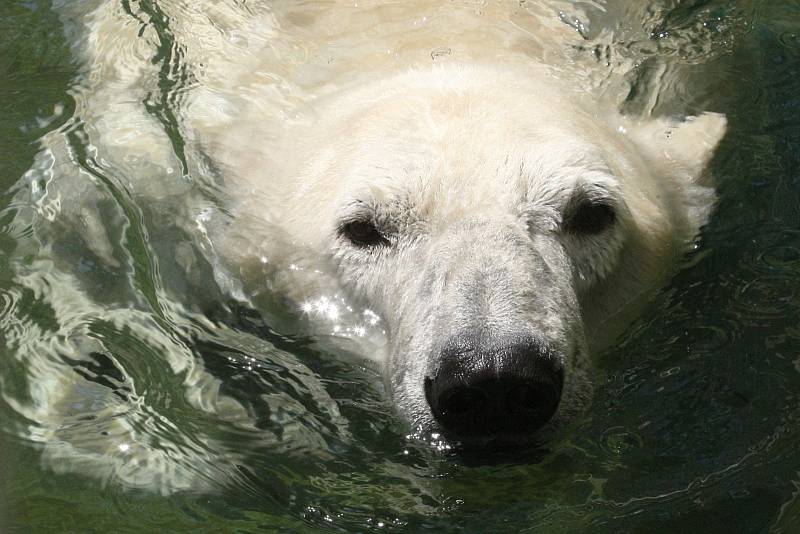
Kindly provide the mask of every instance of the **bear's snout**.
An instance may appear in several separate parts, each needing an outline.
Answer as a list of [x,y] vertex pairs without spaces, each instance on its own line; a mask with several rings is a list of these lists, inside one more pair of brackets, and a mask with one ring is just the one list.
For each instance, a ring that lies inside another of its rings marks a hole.
[[446,435],[457,438],[479,438],[512,437],[530,435],[543,427],[555,414],[560,401],[564,379],[564,369],[555,356],[534,338],[526,336],[509,339],[494,339],[478,343],[471,343],[462,338],[446,343],[440,354],[438,369],[425,379],[425,395],[434,417]]

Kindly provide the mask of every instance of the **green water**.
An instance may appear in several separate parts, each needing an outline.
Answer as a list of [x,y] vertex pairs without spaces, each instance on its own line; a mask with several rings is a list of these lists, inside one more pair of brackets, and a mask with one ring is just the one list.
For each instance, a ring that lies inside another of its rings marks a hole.
[[[650,106],[655,114],[688,113],[709,109],[727,114],[730,129],[711,167],[719,182],[720,204],[681,270],[615,348],[598,359],[598,389],[591,409],[541,456],[498,457],[495,461],[443,456],[408,440],[374,369],[360,361],[318,349],[306,339],[281,336],[242,311],[222,329],[178,309],[167,289],[181,284],[169,267],[171,229],[163,228],[158,209],[140,204],[84,142],[72,86],[81,74],[60,18],[45,1],[4,0],[0,5],[0,387],[0,532],[299,532],[312,531],[561,532],[800,532],[800,89],[800,3],[717,0],[595,3],[588,13],[585,54],[597,57],[597,69],[612,69],[625,58],[639,65],[628,75],[634,88],[624,106],[633,113]],[[52,131],[68,140],[70,159],[101,192],[93,198],[110,232],[118,238],[120,267],[101,270],[73,233],[51,243],[38,236],[47,224],[20,192],[41,176],[58,176],[60,167],[48,168],[40,139]],[[234,399],[210,416],[186,395],[194,358],[214,377],[197,383],[207,399]],[[40,411],[48,376],[68,369],[77,384],[69,397]],[[142,2],[162,40],[169,38],[169,21],[157,18],[159,2]],[[171,125],[168,99],[155,99],[152,112]],[[136,450],[150,453],[151,465],[130,464]],[[653,84],[670,99],[653,99]]]

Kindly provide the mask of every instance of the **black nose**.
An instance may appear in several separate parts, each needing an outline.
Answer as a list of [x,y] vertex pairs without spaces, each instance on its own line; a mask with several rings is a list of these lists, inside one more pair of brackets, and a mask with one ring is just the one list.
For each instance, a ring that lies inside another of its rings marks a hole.
[[425,378],[426,396],[435,418],[446,433],[456,437],[484,438],[530,434],[543,427],[554,415],[560,400],[563,383],[563,369],[552,352],[543,349],[541,343],[529,338],[508,342],[498,341],[469,348],[458,342],[449,343],[441,354],[441,363],[433,378]]

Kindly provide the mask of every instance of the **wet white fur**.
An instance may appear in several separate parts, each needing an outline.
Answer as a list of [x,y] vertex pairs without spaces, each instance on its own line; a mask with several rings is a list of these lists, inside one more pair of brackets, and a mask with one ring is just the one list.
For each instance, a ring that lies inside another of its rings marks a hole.
[[[444,338],[481,326],[499,335],[520,327],[534,331],[556,349],[569,374],[557,421],[566,421],[588,402],[591,354],[610,343],[669,272],[710,213],[715,194],[701,175],[725,129],[724,117],[707,113],[685,122],[621,117],[611,101],[596,99],[568,51],[576,34],[557,18],[563,2],[435,2],[416,0],[383,5],[379,2],[259,2],[160,2],[181,45],[181,61],[193,69],[193,82],[174,95],[194,181],[185,180],[162,124],[145,107],[148,98],[159,94],[160,64],[153,61],[161,38],[145,13],[126,14],[118,1],[54,1],[85,75],[73,92],[87,151],[134,201],[170,204],[174,218],[217,269],[217,282],[231,294],[273,317],[277,301],[299,316],[310,333],[332,333],[324,314],[312,313],[322,296],[336,303],[339,323],[368,308],[377,341],[361,352],[383,367],[400,412],[423,431],[433,425],[421,389]],[[206,455],[185,451],[176,459],[154,449],[135,430],[140,409],[74,374],[55,354],[86,355],[104,348],[86,330],[91,318],[101,317],[158,346],[158,327],[146,313],[91,302],[72,275],[56,270],[49,259],[17,272],[17,281],[47,301],[61,319],[58,335],[65,345],[57,350],[39,343],[17,349],[17,358],[28,362],[31,402],[16,409],[30,421],[30,438],[44,445],[44,462],[54,469],[77,471],[131,486],[169,492],[203,487],[219,478]],[[54,131],[43,139],[43,150],[30,172],[32,205],[38,217],[75,226],[96,258],[115,267],[114,239],[90,202],[105,188],[78,165],[64,133]],[[187,392],[187,402],[208,417],[229,418],[253,432],[245,408],[221,392],[219,383],[189,351],[164,348],[170,367]],[[618,209],[618,224],[602,235],[581,238],[562,231],[563,211],[578,188],[587,194],[611,195]],[[393,248],[372,255],[348,246],[336,233],[341,221],[366,202],[394,229]],[[70,408],[89,396],[108,407],[107,438],[102,438]],[[224,202],[221,210],[196,194],[195,184],[212,184]],[[210,435],[197,437],[220,457],[236,457]],[[314,399],[336,414],[336,406],[320,385]],[[192,278],[191,261],[181,261],[188,246],[177,244],[176,259]],[[193,292],[174,299],[203,300],[202,280]],[[309,432],[296,437],[299,444],[315,439]],[[336,416],[337,429],[348,424]]]

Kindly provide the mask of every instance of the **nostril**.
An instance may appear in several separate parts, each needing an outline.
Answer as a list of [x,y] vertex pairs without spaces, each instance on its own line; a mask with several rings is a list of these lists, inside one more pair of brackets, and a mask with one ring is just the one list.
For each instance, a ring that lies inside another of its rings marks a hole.
[[507,397],[510,405],[521,408],[528,408],[532,406],[536,406],[543,397],[539,391],[530,385],[520,385],[510,390],[510,391]]
[[538,429],[553,417],[560,401],[560,392],[554,387],[549,384],[545,384],[533,382],[518,385],[509,389],[505,399],[505,404],[509,417],[517,420],[518,424],[523,423],[531,430]]
[[510,389],[506,397],[507,402],[510,408],[521,410],[532,410],[550,407],[558,403],[559,397],[558,393],[552,388],[545,385],[535,384],[523,384]]
[[440,396],[439,405],[443,416],[462,416],[479,412],[485,407],[489,400],[487,393],[483,390],[476,387],[458,387],[445,392]]

